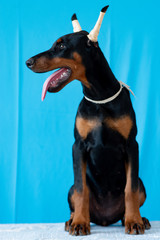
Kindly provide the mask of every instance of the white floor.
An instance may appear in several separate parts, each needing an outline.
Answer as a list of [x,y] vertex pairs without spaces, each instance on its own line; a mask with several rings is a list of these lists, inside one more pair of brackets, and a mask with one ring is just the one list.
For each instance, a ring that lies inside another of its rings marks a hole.
[[119,240],[132,239],[137,240],[141,239],[146,240],[150,239],[152,240],[157,239],[155,240],[160,240],[160,222],[151,222],[152,226],[150,230],[146,230],[144,235],[135,235],[131,236],[124,233],[124,227],[121,226],[121,224],[117,224],[107,227],[102,227],[94,225],[91,226],[91,235],[85,236],[81,236],[76,237],[74,236],[70,236],[67,231],[66,233],[64,230],[64,223],[52,224],[0,224],[0,240],[67,240],[65,239],[70,240],[70,239],[75,240],[81,239],[90,240]]

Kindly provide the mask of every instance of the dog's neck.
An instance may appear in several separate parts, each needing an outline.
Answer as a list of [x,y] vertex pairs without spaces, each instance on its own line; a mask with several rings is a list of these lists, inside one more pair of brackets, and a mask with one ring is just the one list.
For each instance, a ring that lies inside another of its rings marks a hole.
[[101,100],[106,99],[111,97],[118,92],[120,88],[120,84],[119,83],[116,79],[112,71],[109,66],[107,61],[104,56],[102,52],[100,50],[100,57],[94,60],[93,59],[93,64],[88,70],[86,67],[86,74],[88,81],[90,84],[90,88],[87,88],[87,87],[83,85],[83,92],[85,96],[94,100]]

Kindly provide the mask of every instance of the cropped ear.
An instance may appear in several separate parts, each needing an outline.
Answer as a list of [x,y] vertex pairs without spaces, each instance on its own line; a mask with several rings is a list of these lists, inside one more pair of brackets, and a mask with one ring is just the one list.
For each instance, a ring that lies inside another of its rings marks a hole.
[[98,42],[93,42],[89,39],[88,38],[87,44],[88,48],[89,46],[90,48],[93,43],[94,47],[98,48],[99,45]]
[[90,47],[91,47],[91,40],[89,38],[87,41],[87,46]]
[[77,32],[82,31],[82,29],[77,19],[77,18],[76,14],[73,14],[72,19],[71,17],[73,28],[73,32]]
[[108,4],[106,7],[102,8],[101,12],[100,13],[99,17],[94,27],[89,34],[88,37],[92,42],[97,42],[99,32],[102,22],[104,16],[109,6]]

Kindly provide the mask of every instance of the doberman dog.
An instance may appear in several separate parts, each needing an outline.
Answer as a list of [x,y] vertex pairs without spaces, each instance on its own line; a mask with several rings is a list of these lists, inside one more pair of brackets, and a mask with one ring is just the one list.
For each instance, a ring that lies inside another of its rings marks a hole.
[[42,97],[43,101],[47,92],[57,92],[73,80],[78,79],[82,84],[84,96],[79,106],[76,117],[74,130],[75,142],[73,146],[73,154],[74,184],[69,191],[68,200],[71,212],[70,220],[65,223],[65,230],[74,235],[86,235],[90,233],[90,222],[105,226],[121,220],[123,225],[125,225],[125,232],[129,234],[143,234],[145,229],[150,229],[150,222],[145,218],[141,217],[139,209],[145,201],[146,197],[146,192],[143,184],[141,180],[138,176],[139,168],[139,159],[138,144],[136,140],[137,129],[136,122],[135,113],[133,109],[128,88],[123,86],[115,77],[106,60],[98,44],[97,39],[101,23],[108,6],[101,10],[99,17],[95,26],[90,33],[82,30],[75,14],[72,17],[72,21],[74,33],[65,35],[59,38],[50,49],[35,56],[26,61],[27,65],[32,71],[41,73],[57,69],[45,82],[43,86]]

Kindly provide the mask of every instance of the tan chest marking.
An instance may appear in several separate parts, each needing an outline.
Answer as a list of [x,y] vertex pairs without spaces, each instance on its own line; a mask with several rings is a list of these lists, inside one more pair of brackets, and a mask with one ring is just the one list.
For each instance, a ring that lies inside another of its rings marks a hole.
[[117,119],[109,118],[105,119],[105,124],[112,129],[119,132],[125,139],[127,139],[129,135],[133,125],[133,123],[130,117],[128,116],[122,116],[121,118]]
[[94,129],[100,126],[100,121],[99,123],[98,119],[95,119],[89,120],[81,117],[77,117],[76,122],[76,127],[80,135],[84,140],[90,132]]

